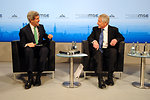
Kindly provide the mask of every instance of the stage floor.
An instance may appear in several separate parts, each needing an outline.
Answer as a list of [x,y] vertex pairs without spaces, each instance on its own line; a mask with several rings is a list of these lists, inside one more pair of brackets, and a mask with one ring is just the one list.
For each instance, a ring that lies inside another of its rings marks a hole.
[[[81,84],[82,85],[77,88],[66,88],[61,84],[65,81],[69,81],[69,64],[67,63],[60,63],[56,64],[55,78],[51,80],[51,74],[49,74],[42,76],[41,81],[42,79],[42,85],[38,87],[32,87],[31,89],[25,90],[24,87],[23,79],[18,75],[18,79],[16,80],[15,81],[13,75],[12,70],[12,66],[11,62],[0,62],[0,99],[3,100],[149,100],[150,98],[150,89],[141,89],[137,88],[132,85],[133,82],[140,82],[140,74],[139,69],[140,71],[140,65],[136,64],[125,64],[124,67],[124,71],[120,79],[115,79],[115,85],[113,86],[109,86],[108,85],[106,89],[99,89],[97,85],[97,77],[93,76],[89,76],[88,79],[80,78],[74,80],[80,82]],[[150,65],[146,65],[145,72],[145,82],[149,83],[150,85]],[[119,73],[115,73],[115,77],[119,77]],[[79,64],[74,64],[76,70]],[[26,79],[26,77],[23,78]]]

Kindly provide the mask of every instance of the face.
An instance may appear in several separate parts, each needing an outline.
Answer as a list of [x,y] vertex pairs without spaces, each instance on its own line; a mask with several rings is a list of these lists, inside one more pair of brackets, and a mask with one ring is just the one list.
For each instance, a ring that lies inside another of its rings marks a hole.
[[40,22],[39,16],[35,16],[35,19],[34,20],[30,20],[30,23],[34,26],[39,26],[39,20]]
[[98,23],[98,28],[100,28],[104,29],[107,25],[107,23],[106,22],[102,22],[102,18],[100,16],[98,19],[97,25]]

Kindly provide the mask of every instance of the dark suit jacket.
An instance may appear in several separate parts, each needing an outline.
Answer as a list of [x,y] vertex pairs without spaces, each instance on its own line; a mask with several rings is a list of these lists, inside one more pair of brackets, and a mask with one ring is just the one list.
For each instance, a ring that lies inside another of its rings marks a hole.
[[[119,33],[118,28],[108,25],[108,48],[117,48],[117,45],[119,42],[124,40],[124,37]],[[99,39],[101,31],[100,27],[99,29],[98,26],[95,27],[94,26],[92,32],[88,38],[89,43],[90,43],[94,40],[98,40],[97,41],[99,44]],[[110,43],[112,39],[117,39],[118,42],[117,43],[115,46],[111,46]]]
[[[25,44],[33,42],[34,44],[35,42],[34,35],[33,35],[30,25],[29,24],[27,25],[21,29],[20,30],[20,34],[19,32],[21,46],[24,47],[25,45]],[[43,26],[43,25],[40,24],[37,28],[38,28],[39,34],[39,42],[38,40],[39,43],[37,44],[43,44],[43,39],[44,37],[47,41],[48,40],[48,36],[45,32],[45,30]]]

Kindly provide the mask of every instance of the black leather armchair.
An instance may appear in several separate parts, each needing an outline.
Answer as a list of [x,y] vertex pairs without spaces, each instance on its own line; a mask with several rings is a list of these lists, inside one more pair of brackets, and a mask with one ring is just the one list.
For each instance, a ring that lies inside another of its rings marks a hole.
[[[12,60],[13,70],[15,80],[16,78],[16,74],[18,74],[22,73],[27,72],[27,66],[25,66],[25,62],[24,59],[25,59],[24,57],[23,48],[21,48],[20,43],[20,41],[13,41],[11,42],[12,50]],[[55,66],[55,41],[48,41],[50,42],[44,45],[48,45],[50,47],[50,51],[49,55],[46,60],[47,60],[45,69],[44,69],[43,73],[47,73],[51,72],[52,74],[52,78],[54,78]],[[37,58],[35,57],[33,64],[34,62],[34,66],[38,66],[37,65]],[[37,71],[36,67],[35,67],[34,71],[36,72]]]
[[[89,50],[90,46],[90,45],[88,41],[87,40],[83,40],[85,41],[82,41],[82,52],[87,54],[88,56],[87,57],[83,57],[82,59],[82,63],[84,67],[83,69],[84,71],[84,78],[86,78],[86,73],[95,73],[96,64],[94,64],[93,60],[92,62],[93,58],[92,60],[92,55],[90,53],[90,48]],[[117,61],[115,68],[115,72],[122,72],[123,72],[124,62],[124,48],[125,42],[123,41],[121,41],[118,46]],[[104,65],[103,70],[105,72],[109,71],[108,70],[107,66]],[[120,73],[120,77],[121,77],[121,73]]]

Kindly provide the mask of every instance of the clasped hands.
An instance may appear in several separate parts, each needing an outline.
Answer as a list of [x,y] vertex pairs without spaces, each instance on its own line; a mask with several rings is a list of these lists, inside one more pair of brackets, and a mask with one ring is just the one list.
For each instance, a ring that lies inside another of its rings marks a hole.
[[[30,42],[32,43],[27,43],[26,46],[33,47],[37,46],[36,45],[36,43]],[[53,37],[52,33],[51,35],[50,33],[48,36],[49,39],[52,39]]]
[[[93,42],[93,46],[97,51],[99,48],[99,44],[95,39]],[[111,46],[115,46],[117,42],[117,39],[112,39],[110,43]]]

